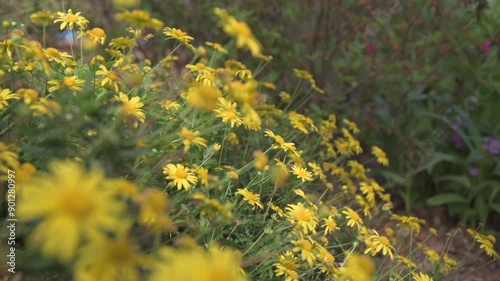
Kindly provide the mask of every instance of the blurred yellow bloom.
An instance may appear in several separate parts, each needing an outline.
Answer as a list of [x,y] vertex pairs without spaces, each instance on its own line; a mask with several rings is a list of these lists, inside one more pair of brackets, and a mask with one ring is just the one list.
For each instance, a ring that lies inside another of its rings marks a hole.
[[184,127],[183,127],[179,133],[179,136],[183,137],[184,151],[188,151],[190,149],[191,145],[192,144],[193,144],[200,148],[203,147],[207,148],[207,140],[199,136],[201,132],[197,131],[194,131],[194,132]]
[[159,31],[163,26],[163,22],[155,18],[151,18],[149,13],[143,10],[136,10],[128,11],[124,11],[116,14],[115,16],[116,20],[128,22],[134,29],[135,27],[142,28],[152,28]]
[[147,281],[164,281],[167,275],[169,280],[198,281],[245,281],[247,279],[240,267],[242,257],[240,252],[226,249],[222,250],[217,245],[212,245],[207,252],[201,249],[185,251],[180,251],[165,247],[159,250],[159,260],[153,264],[154,270]]
[[50,85],[54,85],[48,88],[48,92],[53,92],[58,90],[61,89],[70,89],[78,92],[82,90],[82,87],[86,80],[78,79],[77,76],[76,76],[72,75],[74,76],[65,77],[61,80],[55,79],[49,80],[47,83]]
[[101,171],[95,171],[87,172],[81,164],[70,161],[53,162],[50,166],[50,174],[39,176],[24,185],[20,195],[18,217],[24,221],[39,221],[28,239],[28,244],[39,246],[44,257],[51,257],[65,263],[70,262],[75,256],[82,241],[104,236],[104,230],[115,230],[123,223],[120,219],[120,214],[123,207],[121,201],[116,197],[118,189],[109,180],[105,179]]
[[253,56],[257,56],[261,54],[262,47],[260,42],[255,38],[249,26],[244,22],[237,21],[234,17],[229,15],[227,11],[215,7],[214,11],[217,16],[219,16],[220,20],[219,24],[221,25],[224,31],[229,35],[236,38],[236,45],[239,49],[244,47],[249,49]]
[[99,44],[103,45],[106,39],[106,34],[104,30],[100,28],[94,28],[91,30],[86,32],[87,35],[94,44]]
[[222,94],[220,90],[214,87],[205,85],[194,85],[187,90],[186,97],[187,101],[190,106],[207,111],[211,111],[217,108],[218,99],[222,97]]
[[217,43],[210,42],[206,42],[206,45],[211,47],[217,51],[225,54],[229,53],[227,51],[221,44]]
[[376,146],[372,146],[372,153],[376,158],[378,163],[382,164],[384,166],[388,166],[389,162],[387,157],[384,151],[378,147]]
[[55,15],[52,13],[48,11],[44,10],[37,12],[30,15],[30,21],[34,23],[34,24],[47,25],[52,24],[54,19],[55,19]]
[[105,65],[101,64],[98,69],[101,69],[96,71],[96,75],[102,76],[101,77],[101,86],[106,87],[111,87],[117,94],[119,91],[119,78],[116,72],[111,70],[108,70]]
[[375,263],[369,257],[357,254],[351,253],[348,257],[343,268],[341,270],[341,275],[346,278],[353,281],[374,281],[375,269],[376,271]]
[[256,150],[258,151],[254,151],[253,155],[255,159],[254,166],[257,170],[263,170],[267,165],[269,161],[269,159],[267,155],[260,150]]

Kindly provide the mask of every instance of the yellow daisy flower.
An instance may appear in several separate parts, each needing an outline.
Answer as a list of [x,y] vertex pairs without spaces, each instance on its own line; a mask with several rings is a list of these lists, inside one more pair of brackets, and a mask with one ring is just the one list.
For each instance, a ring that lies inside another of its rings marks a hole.
[[342,210],[342,212],[348,220],[347,224],[349,227],[353,227],[356,226],[359,228],[363,225],[363,221],[362,219],[357,212],[356,212],[349,207],[345,207],[343,212]]
[[221,97],[222,98],[218,98],[219,103],[218,104],[218,108],[213,111],[216,113],[216,116],[222,118],[223,123],[230,122],[231,127],[232,129],[235,125],[237,127],[243,124],[243,122],[240,116],[240,113],[236,110],[237,105],[236,103],[232,103]]
[[194,132],[184,127],[183,127],[179,133],[177,134],[183,138],[184,150],[184,151],[188,151],[190,149],[191,145],[192,144],[193,144],[200,148],[202,147],[206,148],[207,146],[207,140],[199,136],[201,132],[197,131],[194,131]]
[[288,204],[286,208],[286,215],[289,221],[293,224],[297,226],[297,228],[302,228],[302,231],[305,235],[309,232],[316,233],[315,229],[318,223],[318,220],[316,212],[310,208],[305,207],[301,202],[297,204]]
[[84,30],[89,22],[85,17],[81,16],[81,12],[77,12],[76,14],[73,14],[72,9],[68,9],[68,12],[66,13],[61,12],[57,12],[57,17],[54,21],[54,23],[61,22],[60,29],[61,30],[66,29],[64,28],[68,27],[68,29],[73,30],[76,23],[80,30]]
[[144,112],[141,108],[145,105],[141,102],[140,101],[140,97],[134,97],[130,99],[129,98],[126,94],[120,92],[118,98],[118,102],[119,100],[122,104],[120,111],[126,115],[126,117],[131,117],[137,120],[142,123],[144,123],[146,117]]
[[55,79],[50,80],[47,82],[49,85],[53,85],[54,86],[48,88],[48,92],[53,92],[58,90],[61,89],[70,89],[78,92],[82,90],[82,86],[85,82],[85,80],[79,79],[75,76],[68,76],[70,77],[65,77],[61,80]]
[[194,47],[190,43],[194,38],[190,36],[186,33],[179,29],[175,28],[165,27],[163,31],[163,33],[167,36],[167,40],[169,39],[173,39],[177,40],[189,48],[194,50]]
[[197,183],[198,179],[192,171],[188,168],[180,164],[168,164],[163,168],[163,173],[167,175],[166,179],[172,182],[168,185],[176,186],[179,191],[183,187],[187,192],[191,187]]
[[247,201],[252,207],[252,209],[255,209],[255,205],[256,206],[262,209],[264,207],[263,206],[260,200],[260,195],[252,192],[247,189],[248,188],[244,188],[242,189],[238,189],[236,193],[237,194],[241,195],[244,199],[244,201]]
[[307,168],[303,168],[296,165],[293,165],[292,168],[292,173],[297,176],[297,178],[301,179],[302,182],[308,181],[312,181],[313,179],[312,173],[307,170]]

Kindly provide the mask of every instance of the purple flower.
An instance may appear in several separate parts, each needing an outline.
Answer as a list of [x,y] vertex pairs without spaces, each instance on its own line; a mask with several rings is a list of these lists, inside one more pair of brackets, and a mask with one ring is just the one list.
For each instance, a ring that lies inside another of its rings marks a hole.
[[469,172],[471,176],[475,176],[474,177],[479,175],[479,168],[474,166],[472,166],[469,168]]
[[366,53],[370,54],[374,52],[375,50],[375,48],[373,44],[372,43],[368,43],[365,45],[365,49]]
[[482,140],[483,141],[482,146],[483,150],[488,152],[493,155],[499,155],[500,153],[500,139],[495,138],[491,137],[483,137]]
[[485,53],[490,52],[492,48],[492,42],[488,40],[486,41],[485,41],[479,44],[479,49]]

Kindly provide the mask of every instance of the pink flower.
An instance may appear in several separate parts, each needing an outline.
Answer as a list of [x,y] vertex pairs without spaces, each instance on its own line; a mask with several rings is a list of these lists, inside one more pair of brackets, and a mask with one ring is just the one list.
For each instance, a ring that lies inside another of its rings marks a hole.
[[374,52],[375,50],[375,48],[373,44],[372,43],[368,43],[365,45],[365,49],[366,53],[368,53],[369,54]]
[[479,44],[479,49],[482,51],[486,53],[491,51],[492,47],[492,42],[488,40],[489,41],[485,41]]

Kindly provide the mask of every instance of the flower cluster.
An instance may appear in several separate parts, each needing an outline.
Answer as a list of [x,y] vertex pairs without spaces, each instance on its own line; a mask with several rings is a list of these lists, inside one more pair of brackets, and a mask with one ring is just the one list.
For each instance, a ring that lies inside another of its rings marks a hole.
[[[5,180],[10,171],[14,171],[19,190],[18,215],[26,237],[25,251],[33,252],[33,263],[46,259],[65,267],[73,280],[198,280],[261,280],[277,278],[291,280],[370,280],[397,273],[420,281],[452,273],[457,263],[445,254],[441,260],[424,243],[417,249],[433,263],[432,271],[413,260],[415,253],[406,251],[409,242],[399,240],[403,235],[418,235],[426,222],[417,218],[393,214],[390,194],[370,173],[367,163],[387,166],[389,161],[383,149],[373,146],[367,154],[356,136],[361,132],[354,120],[338,119],[334,114],[310,115],[299,106],[305,89],[299,87],[301,78],[309,81],[313,90],[323,93],[310,73],[295,69],[298,85],[291,95],[284,86],[265,81],[256,70],[231,57],[221,43],[206,41],[207,50],[181,29],[168,27],[142,10],[124,10],[116,14],[117,23],[130,25],[118,36],[109,36],[102,28],[94,27],[81,13],[65,12],[37,12],[30,17],[34,24],[59,24],[60,29],[78,30],[79,42],[73,37],[71,52],[48,46],[15,33],[1,43],[0,134],[0,179]],[[262,53],[263,47],[246,24],[221,9],[215,9],[223,30],[236,39],[236,47],[248,49],[255,58],[268,60]],[[155,63],[134,52],[143,41],[162,35],[175,44],[172,52]],[[469,231],[488,255],[497,257],[491,236]],[[379,217],[393,220],[398,233],[389,227],[383,233],[374,222]],[[191,63],[179,68],[173,64],[181,55],[194,57]],[[284,109],[266,97],[273,96],[288,100]],[[148,34],[148,30],[163,31],[163,35]]]

